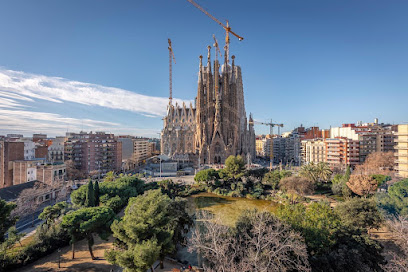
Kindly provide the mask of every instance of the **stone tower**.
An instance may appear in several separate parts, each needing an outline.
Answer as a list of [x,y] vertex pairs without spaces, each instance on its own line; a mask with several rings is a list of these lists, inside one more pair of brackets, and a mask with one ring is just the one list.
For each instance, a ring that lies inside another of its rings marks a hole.
[[224,62],[221,68],[218,59],[211,63],[210,45],[208,46],[207,65],[203,67],[202,56],[200,56],[199,72],[198,77],[198,88],[196,102],[196,121],[195,144],[198,155],[201,163],[224,163],[227,157],[233,155],[241,155],[245,158],[249,157],[255,158],[255,135],[251,115],[249,124],[248,125],[245,109],[241,68],[235,65],[235,58],[233,55],[231,66],[227,57],[227,49],[225,47]]
[[197,96],[195,102],[195,107],[176,104],[174,107],[170,101],[167,110],[167,114],[164,118],[164,127],[161,134],[161,143],[162,153],[173,158],[185,157],[195,162],[199,160],[201,164],[223,163],[231,155],[241,155],[246,160],[255,158],[255,134],[253,124],[252,115],[249,116],[249,123],[246,117],[241,68],[235,65],[235,56],[231,56],[231,66],[225,52],[224,62],[221,66],[218,60],[211,62],[211,47],[208,46],[207,64],[203,66],[203,57],[200,55]]

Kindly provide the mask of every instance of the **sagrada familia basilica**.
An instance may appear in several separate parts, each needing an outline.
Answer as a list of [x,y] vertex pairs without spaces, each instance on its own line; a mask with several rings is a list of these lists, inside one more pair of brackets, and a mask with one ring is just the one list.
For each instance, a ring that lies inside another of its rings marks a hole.
[[197,96],[195,100],[195,108],[190,102],[190,105],[172,105],[171,98],[167,110],[167,114],[164,118],[164,127],[161,133],[161,153],[173,158],[182,158],[202,164],[221,164],[231,155],[242,155],[246,160],[255,158],[255,135],[252,115],[247,119],[245,108],[241,67],[235,64],[235,56],[231,56],[231,64],[229,64],[228,49],[225,47],[224,62],[221,66],[217,58],[211,63],[211,49],[209,45],[206,67],[203,63],[203,57],[200,55]]

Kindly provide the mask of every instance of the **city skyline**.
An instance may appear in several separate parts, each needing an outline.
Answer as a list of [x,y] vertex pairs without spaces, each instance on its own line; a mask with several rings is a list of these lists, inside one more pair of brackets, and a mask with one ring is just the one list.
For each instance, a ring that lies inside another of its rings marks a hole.
[[[173,67],[173,96],[188,103],[194,100],[197,89],[198,55],[206,55],[206,46],[212,43],[213,32],[222,45],[224,32],[221,28],[186,1],[159,1],[154,5],[146,1],[124,2],[120,6],[105,0],[94,6],[91,2],[72,1],[56,5],[49,1],[36,2],[24,1],[17,3],[9,1],[4,4],[0,12],[0,24],[9,26],[0,30],[5,42],[0,45],[0,134],[13,133],[46,133],[52,136],[63,134],[67,131],[105,131],[114,133],[154,137],[160,132],[168,101],[168,64],[167,37],[172,39],[177,62]],[[408,24],[404,11],[408,6],[405,1],[395,1],[392,6],[378,1],[336,1],[330,5],[322,1],[287,3],[280,2],[260,3],[256,6],[240,1],[225,1],[217,3],[198,1],[218,19],[229,19],[233,30],[245,38],[241,43],[232,38],[230,53],[236,55],[236,64],[242,66],[247,113],[253,112],[255,120],[266,121],[270,119],[285,124],[283,131],[289,131],[300,125],[326,128],[359,121],[370,122],[377,118],[382,122],[399,124],[407,121],[408,110],[404,102],[408,96],[407,87],[408,36],[403,30]],[[255,126],[257,134],[266,134],[269,127]]]

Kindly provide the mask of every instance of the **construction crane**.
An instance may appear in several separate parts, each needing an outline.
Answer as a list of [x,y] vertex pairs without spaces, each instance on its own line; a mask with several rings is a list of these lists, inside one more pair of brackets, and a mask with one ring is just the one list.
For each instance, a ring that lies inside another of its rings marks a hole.
[[229,35],[230,33],[236,37],[237,37],[239,41],[242,41],[244,38],[232,31],[230,26],[228,20],[226,21],[226,25],[225,25],[220,21],[216,18],[210,14],[199,5],[195,2],[192,0],[186,0],[189,2],[217,23],[221,26],[223,27],[226,32],[225,42],[226,44],[226,56],[228,61],[229,53],[229,46],[230,40]]
[[217,60],[217,55],[219,54],[221,58],[222,56],[221,52],[219,48],[218,42],[214,34],[213,35],[214,42],[213,46],[214,46],[216,51],[215,56],[215,60]]
[[173,60],[176,65],[176,62],[170,39],[168,39],[169,61],[169,103],[171,106],[172,102],[172,66]]
[[270,127],[270,148],[269,146],[270,150],[269,154],[270,156],[270,168],[272,171],[273,161],[273,129],[275,126],[278,127],[278,135],[280,135],[280,128],[284,126],[285,125],[281,124],[273,123],[271,119],[271,122],[268,123],[256,121],[250,122],[253,124],[258,124],[265,125]]
[[273,129],[275,126],[278,127],[278,135],[280,135],[280,128],[284,126],[285,125],[281,124],[273,123],[271,119],[271,122],[267,123],[262,122],[254,121],[255,124],[259,124],[266,125],[270,127],[270,134],[272,137],[273,133]]

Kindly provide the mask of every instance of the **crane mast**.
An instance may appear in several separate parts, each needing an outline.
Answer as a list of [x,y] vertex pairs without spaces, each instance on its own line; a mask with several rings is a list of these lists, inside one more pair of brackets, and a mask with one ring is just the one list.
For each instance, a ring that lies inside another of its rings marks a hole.
[[217,62],[217,57],[219,53],[220,57],[222,57],[222,56],[221,52],[219,48],[218,42],[214,34],[213,35],[214,42],[213,46],[216,48],[215,59]]
[[172,40],[168,39],[168,43],[169,57],[169,103],[171,106],[172,102],[172,66],[173,60],[175,64],[176,62],[174,54],[172,47],[171,41]]
[[228,20],[226,21],[226,25],[225,25],[220,21],[205,10],[202,7],[192,0],[186,0],[189,2],[202,12],[213,20],[221,26],[223,27],[226,32],[225,38],[226,48],[226,56],[228,61],[229,59],[229,46],[230,40],[229,35],[231,34],[238,38],[239,41],[242,41],[244,38],[232,31],[230,26]]

